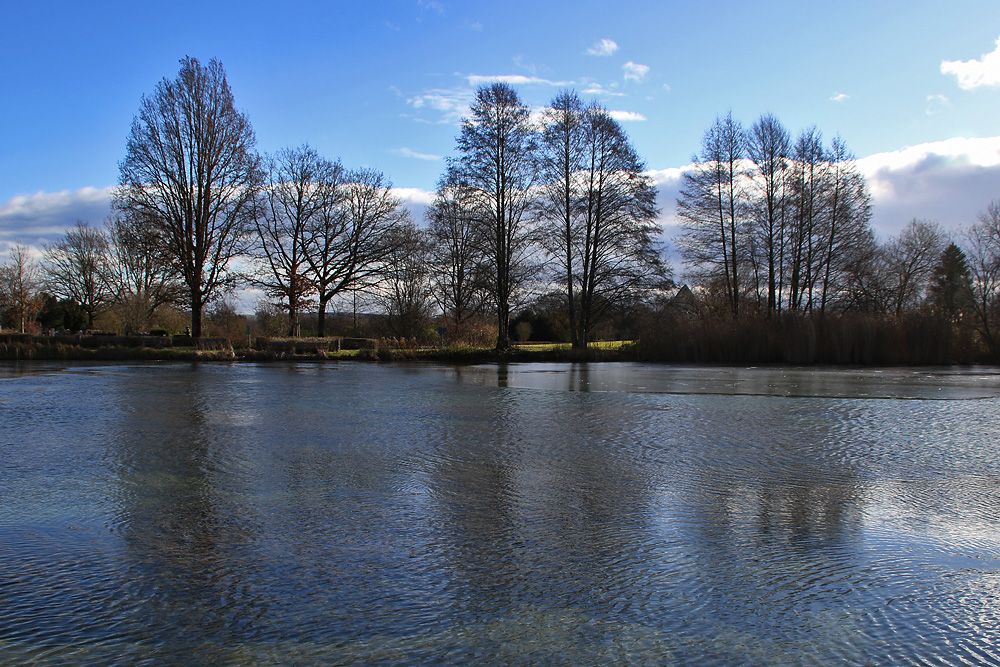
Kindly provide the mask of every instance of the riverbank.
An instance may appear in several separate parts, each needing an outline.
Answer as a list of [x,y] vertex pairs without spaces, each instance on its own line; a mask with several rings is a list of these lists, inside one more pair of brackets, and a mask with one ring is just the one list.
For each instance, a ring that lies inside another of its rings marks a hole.
[[505,352],[484,348],[460,347],[421,347],[393,341],[381,341],[369,339],[265,339],[254,341],[254,347],[234,347],[227,340],[219,338],[192,339],[188,336],[116,336],[94,335],[36,336],[28,334],[0,334],[0,361],[247,361],[251,362],[292,361],[315,362],[348,360],[359,361],[432,361],[452,363],[479,363],[505,361],[630,361],[636,359],[634,344],[620,341],[594,344],[586,350],[574,350],[569,344],[519,344]]

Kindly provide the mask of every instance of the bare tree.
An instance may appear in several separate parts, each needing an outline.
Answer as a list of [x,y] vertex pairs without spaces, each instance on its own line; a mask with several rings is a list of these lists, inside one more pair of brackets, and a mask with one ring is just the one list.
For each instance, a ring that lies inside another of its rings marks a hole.
[[315,284],[309,275],[306,251],[306,238],[320,216],[336,206],[342,193],[344,171],[340,164],[321,158],[313,148],[303,146],[296,149],[283,149],[268,160],[268,181],[257,203],[255,221],[257,237],[253,253],[265,269],[254,281],[263,288],[269,297],[279,299],[287,314],[287,331],[289,336],[297,334],[299,313],[312,303],[311,298],[316,292]]
[[395,336],[407,338],[418,338],[426,333],[432,301],[430,283],[428,279],[430,266],[429,257],[430,247],[427,236],[410,221],[398,226],[391,234],[396,238],[384,264],[382,281],[372,290],[375,300],[387,315],[389,328]]
[[821,287],[819,310],[821,318],[825,313],[828,303],[839,298],[846,283],[846,277],[853,249],[862,247],[875,236],[870,226],[871,210],[870,197],[865,180],[857,170],[854,157],[848,150],[840,136],[834,138],[826,158],[824,198],[821,204],[823,208],[820,227],[821,235],[817,240],[817,246],[822,249],[817,253]]
[[884,314],[890,310],[891,296],[887,287],[888,282],[884,248],[875,242],[874,237],[869,237],[850,248],[841,260],[844,273],[844,283],[841,298],[843,309],[863,312]]
[[10,251],[10,262],[0,266],[0,310],[6,311],[13,324],[21,333],[25,333],[28,323],[34,320],[45,304],[41,293],[42,285],[42,276],[40,267],[31,257],[27,247],[17,243]]
[[87,317],[86,327],[93,329],[95,316],[111,304],[114,294],[107,280],[110,251],[107,233],[103,230],[93,228],[83,221],[79,221],[59,240],[43,248],[43,269],[48,290],[57,298],[70,300],[80,305]]
[[113,292],[113,308],[126,332],[141,332],[147,330],[150,321],[160,306],[176,303],[182,299],[184,288],[170,258],[166,255],[160,226],[149,220],[120,212],[109,219],[107,225],[110,243],[110,260],[107,268],[106,279]]
[[325,316],[327,305],[334,297],[346,292],[366,289],[376,284],[380,278],[383,265],[398,240],[393,232],[400,225],[408,221],[409,216],[401,201],[392,192],[392,185],[381,172],[367,168],[348,173],[338,187],[339,195],[327,201],[310,219],[304,234],[305,259],[308,266],[308,276],[317,293],[318,307],[317,335],[325,336]]
[[723,286],[729,311],[734,315],[739,315],[742,285],[741,266],[746,264],[747,252],[745,216],[746,212],[744,162],[746,143],[745,133],[739,122],[733,119],[731,113],[724,118],[718,118],[703,138],[701,155],[693,158],[694,171],[685,173],[684,182],[677,203],[677,213],[683,230],[678,240],[678,245],[685,263],[699,271],[706,272],[711,279],[719,279]]
[[886,285],[891,295],[890,312],[897,316],[901,315],[905,309],[916,307],[922,302],[929,288],[932,275],[945,247],[945,234],[936,223],[913,218],[897,237],[889,240],[884,247],[885,259],[887,266]]
[[579,346],[577,319],[578,303],[576,271],[579,263],[577,248],[580,228],[582,175],[585,169],[585,106],[575,91],[564,91],[557,95],[543,114],[541,141],[539,154],[542,179],[542,196],[538,199],[539,212],[542,222],[540,238],[542,246],[556,264],[556,281],[563,283],[572,342],[575,348]]
[[747,139],[747,155],[753,165],[751,173],[752,192],[751,200],[754,234],[764,255],[763,259],[766,270],[767,311],[768,315],[781,308],[783,279],[787,233],[788,212],[787,208],[790,143],[789,133],[772,114],[763,114],[750,128]]
[[439,184],[434,202],[425,215],[428,221],[430,276],[433,298],[452,328],[449,334],[456,338],[461,338],[470,319],[482,312],[487,297],[482,272],[481,242],[478,237],[479,228],[474,218],[470,193],[459,181],[454,171],[450,169]]
[[998,338],[998,327],[1000,327],[1000,201],[992,201],[979,216],[977,222],[966,231],[968,266],[972,276],[973,307],[981,337],[992,355],[996,355],[1000,349]]
[[186,300],[191,309],[192,335],[201,336],[203,307],[237,283],[240,277],[229,268],[232,259],[247,249],[254,200],[261,180],[259,157],[252,151],[256,140],[247,115],[237,111],[221,62],[212,59],[206,68],[196,58],[184,57],[176,80],[162,79],[151,97],[143,97],[129,134],[124,160],[120,164],[120,183],[115,196],[116,209],[152,221],[160,227],[167,252],[187,287]]
[[498,333],[496,345],[497,350],[510,349],[510,314],[513,301],[537,271],[532,258],[533,246],[526,213],[532,202],[532,190],[536,174],[536,138],[529,111],[514,89],[504,83],[495,83],[478,89],[468,117],[463,119],[461,133],[457,140],[459,155],[451,164],[470,194],[474,219],[481,228],[479,238],[483,245],[483,258],[490,275],[490,295],[497,313]]
[[[571,339],[575,347],[586,348],[598,324],[607,316],[611,308],[633,299],[659,282],[665,275],[657,240],[661,230],[656,221],[655,188],[649,178],[643,174],[644,166],[621,127],[603,108],[595,104],[583,109],[564,96],[553,104],[555,125],[547,128],[545,174],[549,194],[541,211],[556,242],[546,243],[548,253],[557,258],[557,278],[565,277],[565,300],[570,306]],[[576,121],[569,118],[572,113],[580,114]]]

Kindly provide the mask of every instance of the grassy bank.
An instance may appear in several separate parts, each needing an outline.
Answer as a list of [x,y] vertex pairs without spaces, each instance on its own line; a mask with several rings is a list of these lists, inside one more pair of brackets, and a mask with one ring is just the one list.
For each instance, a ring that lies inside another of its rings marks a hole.
[[101,361],[249,361],[253,362],[353,360],[360,361],[435,361],[453,363],[478,363],[508,361],[613,361],[633,359],[635,346],[630,342],[618,341],[594,343],[586,350],[574,350],[569,344],[549,343],[516,344],[510,351],[501,352],[488,348],[466,347],[425,347],[393,340],[355,339],[267,339],[260,341],[252,348],[234,347],[224,339],[203,339],[197,341],[181,336],[156,340],[149,337],[67,336],[35,336],[24,334],[0,334],[0,360],[26,361],[32,360]]

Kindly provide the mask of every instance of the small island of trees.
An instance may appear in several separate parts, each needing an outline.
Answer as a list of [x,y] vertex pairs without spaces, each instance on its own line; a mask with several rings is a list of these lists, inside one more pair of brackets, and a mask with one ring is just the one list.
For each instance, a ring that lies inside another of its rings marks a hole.
[[[254,337],[389,338],[419,345],[510,350],[514,341],[540,340],[566,344],[583,355],[598,340],[629,340],[629,354],[666,361],[812,363],[963,363],[998,360],[1000,313],[1000,202],[989,203],[977,221],[951,234],[932,221],[914,219],[895,237],[879,241],[870,226],[872,198],[842,137],[826,142],[815,126],[793,136],[769,113],[746,128],[730,114],[716,119],[706,132],[676,202],[680,233],[672,239],[684,266],[683,280],[676,279],[666,257],[655,183],[621,125],[605,108],[566,89],[536,113],[511,86],[498,82],[478,88],[424,221],[413,221],[386,175],[374,168],[350,168],[304,144],[261,156],[248,115],[237,110],[221,63],[187,57],[175,79],[164,79],[143,99],[128,135],[110,218],[98,227],[82,221],[36,256],[19,244],[0,267],[0,326],[18,332],[105,330],[123,333],[188,333],[193,341],[209,336],[240,343]],[[254,316],[238,315],[232,298],[238,289],[261,295]]]

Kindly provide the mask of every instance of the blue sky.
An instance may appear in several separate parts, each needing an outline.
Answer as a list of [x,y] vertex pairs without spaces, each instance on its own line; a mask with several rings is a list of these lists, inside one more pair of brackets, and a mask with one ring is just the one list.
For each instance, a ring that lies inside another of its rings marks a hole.
[[508,76],[528,104],[540,108],[562,88],[571,87],[615,111],[660,184],[665,224],[670,225],[672,200],[680,174],[715,116],[730,110],[747,125],[763,112],[772,112],[794,133],[813,123],[829,138],[839,133],[866,166],[875,192],[875,227],[887,235],[913,217],[934,218],[950,229],[969,222],[1000,190],[1000,3],[995,1],[806,3],[800,2],[458,2],[450,0],[311,3],[217,2],[7,2],[0,23],[0,88],[0,251],[15,241],[38,245],[81,217],[97,223],[106,215],[108,188],[116,183],[127,132],[142,95],[151,93],[160,78],[176,76],[180,57],[217,58],[224,64],[238,106],[250,116],[262,152],[308,143],[328,158],[338,157],[348,166],[372,165],[385,172],[418,212],[452,153],[460,115],[479,82]]

